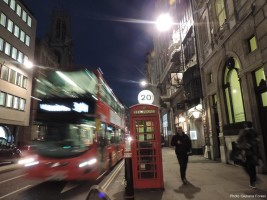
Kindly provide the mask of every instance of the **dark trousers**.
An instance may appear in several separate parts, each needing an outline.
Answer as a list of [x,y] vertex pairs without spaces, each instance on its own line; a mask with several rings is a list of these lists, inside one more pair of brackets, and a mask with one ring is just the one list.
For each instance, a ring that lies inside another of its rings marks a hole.
[[180,154],[182,155],[177,155],[177,157],[180,167],[180,175],[182,180],[184,180],[186,177],[186,172],[188,160],[188,155],[186,154]]
[[256,182],[256,166],[253,164],[248,163],[244,163],[243,166],[244,169],[249,176],[250,178],[250,184],[252,184]]

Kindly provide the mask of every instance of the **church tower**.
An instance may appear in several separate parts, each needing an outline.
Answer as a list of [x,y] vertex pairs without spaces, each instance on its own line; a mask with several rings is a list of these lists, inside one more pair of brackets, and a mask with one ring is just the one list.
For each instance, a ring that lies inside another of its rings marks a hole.
[[62,9],[54,9],[52,13],[52,17],[51,21],[50,30],[48,34],[48,43],[50,48],[56,56],[59,64],[59,68],[66,69],[64,68],[69,67],[71,66],[73,62],[73,58],[72,47],[73,46],[71,34],[71,18],[70,14],[66,11]]

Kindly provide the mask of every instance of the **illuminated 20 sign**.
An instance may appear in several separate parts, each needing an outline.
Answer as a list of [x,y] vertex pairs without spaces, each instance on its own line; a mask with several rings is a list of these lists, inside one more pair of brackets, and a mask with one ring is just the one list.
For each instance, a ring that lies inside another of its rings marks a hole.
[[154,96],[152,92],[148,90],[142,90],[138,95],[138,102],[141,104],[152,104],[154,100]]

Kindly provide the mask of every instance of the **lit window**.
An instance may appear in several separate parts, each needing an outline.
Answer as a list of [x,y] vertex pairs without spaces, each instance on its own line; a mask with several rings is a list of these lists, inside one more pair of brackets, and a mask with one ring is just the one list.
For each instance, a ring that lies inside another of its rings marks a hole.
[[10,57],[11,45],[10,44],[6,42],[5,45],[5,54],[9,55]]
[[6,80],[7,82],[8,78],[8,67],[4,65],[2,65],[1,72],[1,79]]
[[2,26],[6,27],[6,15],[5,15],[2,13],[1,12],[0,18],[0,22]]
[[12,69],[10,69],[9,76],[9,82],[15,84],[16,76],[16,71],[15,71]]
[[19,110],[23,110],[24,112],[25,108],[26,100],[21,98],[20,97]]
[[[264,68],[262,67],[256,71],[255,72],[254,77],[255,75],[256,83],[258,88],[264,88],[266,85],[266,78],[264,70]],[[261,103],[263,107],[267,107],[267,91],[265,91],[261,89],[262,91],[261,95],[260,96],[261,102],[263,103]]]
[[16,24],[14,27],[14,34],[18,39],[19,37],[19,31],[20,31],[18,26]]
[[14,109],[18,109],[19,107],[19,98],[18,97],[14,97],[14,101],[13,106]]
[[25,43],[27,46],[30,46],[30,38],[27,34],[26,36]]
[[215,5],[216,9],[216,13],[218,18],[220,29],[223,29],[222,25],[225,23],[226,17],[225,9],[224,5],[224,1],[222,0],[216,0]]
[[27,84],[27,77],[23,76],[22,83],[22,87],[25,88],[26,88]]
[[21,17],[22,10],[20,5],[17,4],[16,11],[17,15]]
[[10,0],[10,8],[15,11],[15,8],[16,4],[15,0]]
[[23,43],[25,40],[25,32],[21,30],[20,35],[20,39]]
[[4,41],[1,37],[0,39],[0,51],[3,51],[4,45]]
[[32,20],[30,16],[28,16],[27,23],[30,28],[32,24]]
[[22,75],[19,73],[17,73],[16,81],[16,85],[21,86],[22,80]]
[[23,62],[24,64],[28,62],[29,62],[29,60],[28,56],[24,55],[24,59]]
[[27,14],[23,9],[22,16],[23,21],[25,21],[26,23],[27,18]]
[[244,106],[242,96],[242,92],[240,84],[240,80],[238,74],[240,68],[239,63],[233,58],[231,58],[226,61],[225,65],[224,78],[224,86],[223,84],[225,97],[226,105],[226,109],[228,117],[228,122],[231,124],[245,121],[245,117]]
[[7,25],[8,32],[9,30],[12,34],[13,30],[13,20],[12,22],[9,18],[8,20],[8,27]]
[[0,93],[0,106],[5,106],[6,94],[7,93],[1,92]]
[[13,96],[9,94],[7,94],[6,105],[6,107],[12,107],[13,100]]
[[14,47],[12,47],[12,58],[16,60],[17,58],[17,54],[18,50]]
[[249,44],[250,52],[252,52],[256,50],[257,48],[257,44],[255,36],[252,36],[249,40]]
[[19,50],[18,55],[17,61],[21,63],[23,63],[23,56],[22,51],[21,53]]

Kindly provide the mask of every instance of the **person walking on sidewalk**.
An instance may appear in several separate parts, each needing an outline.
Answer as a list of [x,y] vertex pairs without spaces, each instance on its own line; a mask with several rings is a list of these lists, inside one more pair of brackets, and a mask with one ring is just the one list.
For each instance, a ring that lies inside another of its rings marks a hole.
[[171,144],[173,146],[175,146],[175,151],[180,167],[180,174],[183,184],[186,184],[187,182],[186,176],[186,172],[188,160],[188,155],[190,154],[191,150],[191,141],[188,135],[185,134],[181,126],[179,126],[178,125],[176,134],[172,137]]
[[259,149],[259,141],[257,132],[256,132],[252,126],[252,122],[246,122],[245,127],[245,128],[240,131],[239,136],[237,140],[237,146],[241,151],[242,154],[244,158],[244,161],[242,165],[247,174],[249,175],[250,179],[250,187],[255,188],[256,188],[256,183],[257,179],[256,172],[256,167],[259,163],[259,159],[261,159]]

